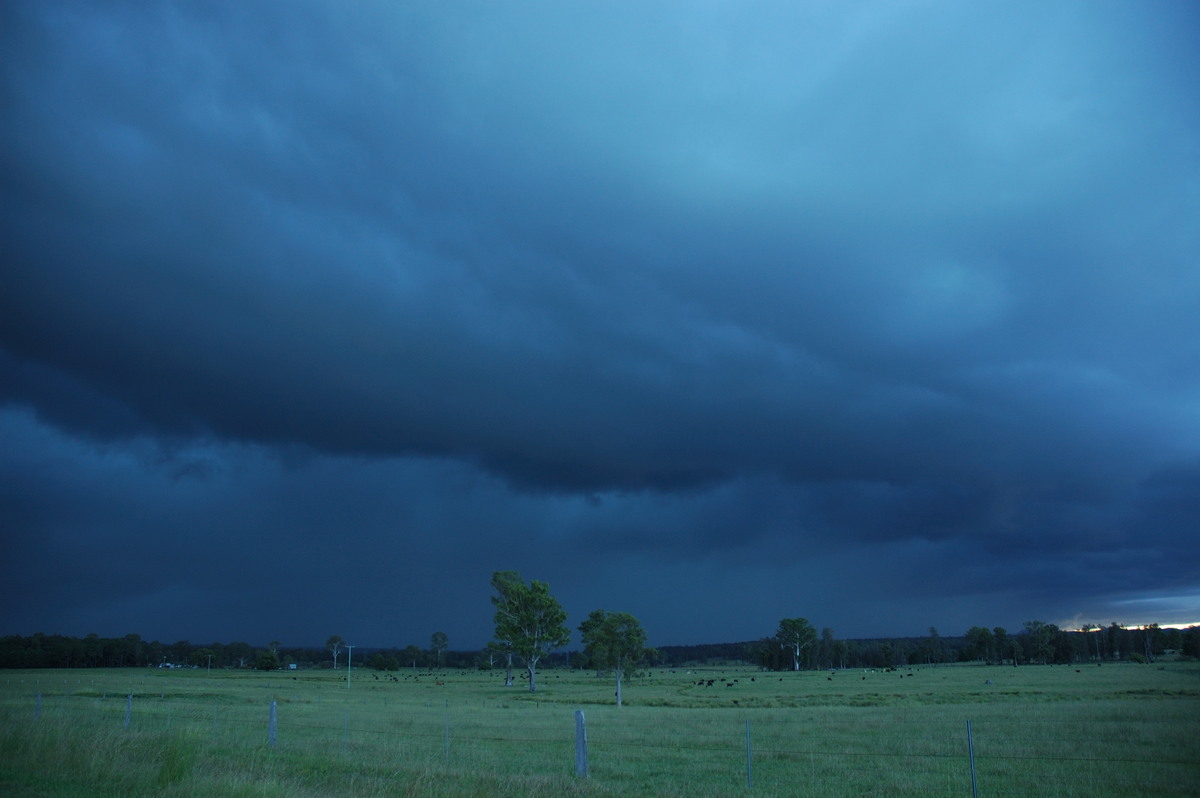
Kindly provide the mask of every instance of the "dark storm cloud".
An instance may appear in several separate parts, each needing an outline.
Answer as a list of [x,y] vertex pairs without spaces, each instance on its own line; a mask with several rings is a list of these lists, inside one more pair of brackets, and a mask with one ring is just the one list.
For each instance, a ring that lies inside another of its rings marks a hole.
[[[145,617],[150,607],[277,602],[279,574],[331,592],[352,571],[381,604],[393,561],[408,585],[467,597],[438,609],[410,603],[405,625],[469,615],[494,568],[513,567],[569,582],[570,603],[635,601],[678,638],[748,636],[734,616],[837,613],[833,626],[885,634],[880,617],[911,627],[1022,621],[1022,614],[1101,617],[1142,596],[1171,596],[1177,616],[1194,611],[1200,403],[1200,226],[1196,14],[1188,5],[825,5],[355,4],[202,6],[9,3],[3,14],[0,377],[9,447],[3,509],[16,625],[86,624],[78,613],[31,615],[58,582],[93,586],[92,618]],[[757,584],[716,633],[681,610],[741,581]],[[309,612],[315,640],[342,615],[313,602]],[[847,592],[850,580],[859,603],[834,610],[820,597]],[[95,564],[115,551],[133,552],[100,575]],[[464,634],[485,635],[486,609]]]

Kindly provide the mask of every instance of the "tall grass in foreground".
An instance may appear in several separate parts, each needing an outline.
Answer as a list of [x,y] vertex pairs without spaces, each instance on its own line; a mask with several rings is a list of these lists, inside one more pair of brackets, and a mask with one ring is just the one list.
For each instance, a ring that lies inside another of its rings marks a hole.
[[[493,675],[467,672],[392,681],[360,672],[351,688],[329,671],[279,674],[131,671],[49,671],[0,674],[0,794],[8,796],[205,796],[580,795],[729,795],[896,796],[971,795],[965,723],[971,721],[981,796],[1200,796],[1200,665],[1173,664],[1163,669],[1134,665],[1087,669],[952,667],[928,668],[908,676],[859,672],[763,674],[747,669],[665,670],[628,685],[625,708],[611,706],[611,683],[580,672],[551,672],[538,695],[501,687]],[[591,778],[574,777],[575,708],[586,710]],[[268,745],[270,702],[277,705],[276,746]],[[747,787],[747,722],[750,733],[752,789]]]

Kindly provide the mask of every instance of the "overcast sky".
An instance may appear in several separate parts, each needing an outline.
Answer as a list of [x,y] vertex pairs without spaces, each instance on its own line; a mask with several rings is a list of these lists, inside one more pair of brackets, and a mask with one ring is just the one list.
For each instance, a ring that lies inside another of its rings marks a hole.
[[797,615],[844,638],[963,633],[969,626],[1200,621],[1200,10],[1194,2],[301,2],[5,2],[0,4],[0,530],[0,634],[141,635],[148,639],[320,645],[331,633],[363,646],[424,646],[441,630],[456,650],[482,646],[491,636],[490,574],[506,568],[549,582],[576,627],[593,608],[635,613],[656,645],[759,639]]

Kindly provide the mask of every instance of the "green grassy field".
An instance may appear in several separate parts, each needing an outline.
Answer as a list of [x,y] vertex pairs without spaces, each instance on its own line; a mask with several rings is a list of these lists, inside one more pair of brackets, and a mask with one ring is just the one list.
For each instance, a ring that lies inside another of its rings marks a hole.
[[[649,677],[626,680],[625,707],[613,707],[613,682],[576,671],[544,671],[536,695],[519,686],[505,689],[496,671],[387,676],[357,669],[347,690],[344,671],[275,672],[134,670],[0,671],[0,794],[7,796],[310,796],[473,795],[504,796],[713,795],[916,796],[973,794],[966,725],[970,721],[979,796],[1200,796],[1200,663],[1069,667],[941,666],[895,672],[761,673],[745,667],[656,669]],[[575,714],[585,710],[590,777],[575,776]],[[269,742],[271,703],[276,706],[275,745]]]

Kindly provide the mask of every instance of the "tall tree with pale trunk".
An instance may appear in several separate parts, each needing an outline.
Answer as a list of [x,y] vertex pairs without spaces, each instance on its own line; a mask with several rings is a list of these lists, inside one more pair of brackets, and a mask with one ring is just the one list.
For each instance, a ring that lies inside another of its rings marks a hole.
[[639,621],[628,612],[608,613],[603,610],[594,610],[579,628],[586,653],[594,668],[613,668],[616,680],[616,705],[622,707],[622,686],[625,669],[642,661],[646,654],[646,635]]
[[337,664],[338,656],[345,642],[342,637],[333,634],[326,642],[326,648],[331,651],[333,659],[333,668],[337,670]]
[[782,646],[793,654],[793,670],[800,670],[801,652],[817,640],[817,633],[806,618],[781,619],[776,636]]
[[536,668],[543,656],[553,649],[563,646],[569,641],[570,633],[565,625],[566,613],[559,602],[550,593],[547,583],[532,579],[527,585],[516,571],[502,571],[493,573],[492,586],[498,593],[491,599],[495,608],[495,634],[497,643],[505,650],[510,650],[523,661],[528,671],[530,692],[536,692]]

